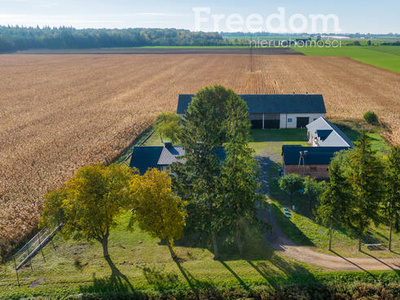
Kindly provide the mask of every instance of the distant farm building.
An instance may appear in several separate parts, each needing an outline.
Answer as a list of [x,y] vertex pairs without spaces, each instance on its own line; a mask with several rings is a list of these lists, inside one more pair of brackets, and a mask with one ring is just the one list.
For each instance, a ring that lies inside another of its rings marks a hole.
[[[134,147],[132,154],[130,163],[130,167],[137,168],[140,172],[140,174],[143,174],[149,169],[155,168],[164,171],[169,170],[172,164],[176,162],[182,163],[185,161],[183,157],[185,154],[185,150],[180,146],[173,146],[171,142],[167,142],[162,146],[140,146]],[[224,148],[220,147],[215,152],[219,159],[221,160],[225,159],[226,155]]]
[[308,141],[311,146],[328,147],[354,147],[350,139],[335,125],[325,119],[324,117],[321,117],[307,125],[306,127],[308,131]]
[[[286,95],[272,94],[261,94],[259,95],[239,95],[246,103],[249,109],[249,116],[252,124],[252,128],[263,129],[296,128],[304,128],[311,122],[321,117],[325,117],[326,111],[323,96],[315,94],[290,94]],[[191,102],[194,95],[186,94],[181,94],[178,99],[177,114],[183,114],[187,111],[188,107]]]
[[328,179],[329,177],[328,169],[331,161],[336,153],[348,149],[348,147],[305,147],[297,145],[282,145],[283,166],[284,176],[293,173],[298,174],[301,176],[309,176],[318,179]]

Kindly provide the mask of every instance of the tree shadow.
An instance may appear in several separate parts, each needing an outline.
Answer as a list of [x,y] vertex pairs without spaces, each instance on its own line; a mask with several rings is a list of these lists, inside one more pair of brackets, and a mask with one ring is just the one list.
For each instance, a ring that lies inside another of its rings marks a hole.
[[156,287],[158,291],[163,291],[167,289],[174,288],[178,285],[179,282],[178,275],[173,273],[163,273],[163,270],[160,270],[155,267],[143,267],[142,270],[143,274],[145,277],[148,283]]
[[380,259],[375,256],[373,256],[373,255],[366,252],[362,250],[360,252],[372,258],[389,268],[393,271],[398,275],[400,275],[400,270],[398,269],[393,268],[393,267]]
[[[283,281],[287,283],[293,284],[299,281],[301,282],[305,281],[320,285],[321,284],[310,271],[298,263],[293,261],[289,263],[282,258],[278,255],[274,254],[269,261],[272,264],[270,265],[265,262],[261,261],[246,261],[252,267],[274,288],[278,288],[280,284]],[[286,276],[278,275],[276,268]],[[279,281],[277,280],[279,277]]]
[[269,220],[273,226],[273,234],[270,240],[280,236],[285,236],[289,239],[295,244],[301,246],[316,246],[292,221],[285,216],[283,212],[278,206],[272,205],[271,210],[268,215]]
[[268,195],[268,197],[271,197],[271,191],[270,193],[271,187],[271,170],[273,170],[277,169],[278,164],[272,160],[268,157],[262,156],[256,156],[256,158],[260,167],[260,174],[259,178],[261,185],[261,189],[264,194]]
[[99,279],[95,278],[95,274],[93,274],[93,286],[81,286],[80,289],[81,292],[91,293],[95,292],[100,293],[115,292],[128,293],[136,293],[134,288],[130,282],[127,276],[120,272],[120,271],[114,264],[109,256],[105,257],[105,258],[111,269],[113,274],[108,278]]
[[249,286],[243,281],[239,275],[222,260],[219,260],[220,263],[235,277],[240,284],[245,290],[249,290]]
[[372,274],[372,273],[358,265],[347,258],[346,258],[333,250],[331,250],[332,253],[341,258],[347,262],[351,264],[356,267],[362,271],[363,271],[373,278],[374,279],[376,279],[376,276]]
[[400,255],[400,253],[392,250],[390,250],[390,252],[396,255]]
[[196,299],[199,299],[199,289],[212,288],[213,284],[207,281],[201,281],[197,279],[185,268],[184,268],[179,259],[180,258],[175,258],[174,261],[179,269],[181,273],[189,285],[192,291],[195,295]]

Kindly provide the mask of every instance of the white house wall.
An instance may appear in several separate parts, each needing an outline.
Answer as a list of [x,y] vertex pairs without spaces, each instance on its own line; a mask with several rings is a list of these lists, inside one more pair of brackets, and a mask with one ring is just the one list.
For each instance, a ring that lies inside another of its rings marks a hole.
[[[325,117],[325,114],[321,113],[301,113],[297,114],[280,114],[280,128],[284,129],[287,128],[297,128],[297,117],[309,117],[309,123],[312,122],[320,117]],[[291,118],[291,122],[289,122],[290,120]]]

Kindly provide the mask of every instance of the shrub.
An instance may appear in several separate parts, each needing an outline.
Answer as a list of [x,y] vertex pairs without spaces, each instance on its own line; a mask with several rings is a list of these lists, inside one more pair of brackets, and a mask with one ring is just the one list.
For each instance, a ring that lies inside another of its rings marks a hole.
[[372,111],[367,111],[363,116],[364,119],[367,123],[372,124],[377,124],[379,123],[378,116]]

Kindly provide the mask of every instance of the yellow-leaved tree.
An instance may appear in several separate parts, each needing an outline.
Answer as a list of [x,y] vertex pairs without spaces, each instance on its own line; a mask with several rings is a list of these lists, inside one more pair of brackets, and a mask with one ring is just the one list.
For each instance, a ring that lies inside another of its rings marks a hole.
[[139,228],[154,237],[166,240],[173,259],[175,259],[176,255],[173,248],[174,240],[183,236],[183,231],[186,224],[185,220],[186,216],[186,212],[184,209],[186,203],[173,194],[171,187],[171,179],[168,173],[160,171],[156,169],[150,169],[142,176],[135,174],[132,179],[130,188],[131,194],[129,207],[132,209],[132,216],[130,222],[130,227],[132,230],[134,222],[138,224]]
[[109,166],[95,165],[83,167],[77,171],[76,175],[60,189],[49,193],[46,197],[45,206],[40,223],[40,227],[47,226],[55,226],[63,224],[61,233],[65,239],[72,238],[78,240],[84,239],[89,241],[96,240],[102,244],[103,251],[103,255],[112,270],[112,276],[120,274],[111,260],[108,251],[108,241],[111,229],[117,225],[116,219],[119,215],[124,207],[129,194],[129,184],[132,177],[133,170],[125,166],[117,165],[114,164]]

